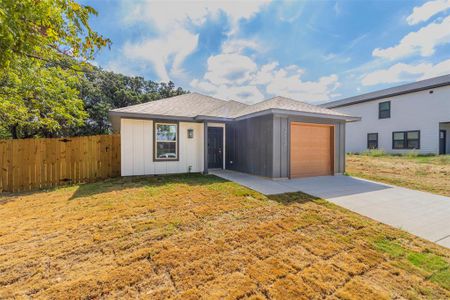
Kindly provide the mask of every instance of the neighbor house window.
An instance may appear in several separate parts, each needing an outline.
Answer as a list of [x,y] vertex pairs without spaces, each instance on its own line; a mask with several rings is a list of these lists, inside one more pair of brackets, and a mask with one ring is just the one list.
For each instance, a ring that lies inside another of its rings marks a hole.
[[155,123],[154,132],[154,147],[155,151],[154,160],[178,160],[178,124],[174,123]]
[[393,132],[393,143],[392,148],[395,149],[420,149],[420,131],[416,130],[415,131],[411,131]]
[[367,138],[367,148],[370,149],[378,149],[378,133],[368,133]]
[[391,114],[391,102],[389,101],[385,101],[387,102],[380,102],[379,105],[379,119],[381,119],[390,118]]

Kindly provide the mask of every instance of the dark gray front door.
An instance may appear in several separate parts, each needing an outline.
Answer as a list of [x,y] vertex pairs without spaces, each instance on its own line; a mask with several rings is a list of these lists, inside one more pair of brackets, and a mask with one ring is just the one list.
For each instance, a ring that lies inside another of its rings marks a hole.
[[446,154],[446,130],[440,130],[439,135],[439,154]]
[[219,127],[208,127],[208,168],[223,168],[223,128]]

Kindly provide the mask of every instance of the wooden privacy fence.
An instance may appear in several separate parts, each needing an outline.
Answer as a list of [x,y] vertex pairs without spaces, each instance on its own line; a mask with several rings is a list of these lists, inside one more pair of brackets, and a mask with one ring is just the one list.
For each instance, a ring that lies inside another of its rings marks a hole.
[[52,138],[9,140],[0,140],[0,191],[7,192],[27,191],[42,188],[47,188],[69,183],[89,182],[98,179],[120,176],[120,135],[104,135],[64,138]]

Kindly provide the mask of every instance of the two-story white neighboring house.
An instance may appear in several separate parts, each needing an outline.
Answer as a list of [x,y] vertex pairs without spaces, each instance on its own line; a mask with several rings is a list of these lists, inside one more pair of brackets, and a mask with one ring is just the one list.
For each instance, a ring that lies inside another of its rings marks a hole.
[[414,149],[420,153],[450,154],[450,74],[442,76],[352,97],[323,104],[322,106],[347,114],[361,117],[361,121],[346,124],[346,152],[360,152],[370,149],[382,149],[389,153],[404,153]]

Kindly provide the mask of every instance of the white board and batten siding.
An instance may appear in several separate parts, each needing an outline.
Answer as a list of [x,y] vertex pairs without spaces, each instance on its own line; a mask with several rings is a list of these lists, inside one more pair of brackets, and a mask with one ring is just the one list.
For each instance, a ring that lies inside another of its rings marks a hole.
[[[450,86],[445,86],[431,89],[433,93],[429,90],[425,90],[361,103],[352,105],[334,108],[334,110],[351,115],[361,117],[361,121],[346,124],[346,152],[361,152],[367,150],[367,133],[378,133],[378,144],[379,148],[392,153],[402,153],[412,151],[392,149],[392,132],[397,131],[401,131],[420,130],[420,150],[416,150],[421,153],[439,153],[439,122],[450,122]],[[378,104],[385,101],[391,101],[391,117],[386,119],[378,119]]]
[[[193,172],[202,172],[204,163],[203,159],[204,155],[204,134],[203,123],[185,122],[179,122],[179,135],[178,139],[179,145],[178,153],[179,157],[179,161],[153,161],[153,153],[154,149],[153,140],[153,120],[126,119],[121,118],[121,176],[165,174],[182,173]],[[194,137],[190,139],[187,136],[188,129],[193,129],[194,133]]]

